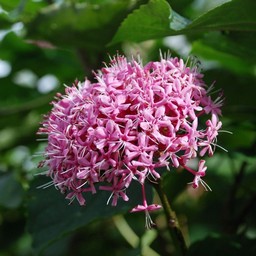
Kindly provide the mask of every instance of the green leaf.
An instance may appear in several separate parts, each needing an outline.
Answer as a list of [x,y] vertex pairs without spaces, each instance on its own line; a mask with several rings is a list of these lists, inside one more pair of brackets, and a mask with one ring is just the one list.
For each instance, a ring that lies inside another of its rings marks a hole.
[[[212,32],[207,34],[207,35],[200,39],[200,43],[201,42],[207,46],[213,48],[217,51],[219,51],[225,53],[230,54],[239,58],[242,59],[246,60],[247,62],[256,63],[256,51],[254,45],[255,47],[256,41],[256,33],[254,32],[233,32],[224,34],[219,32]],[[194,42],[197,43],[197,41]]]
[[6,0],[2,0],[1,2],[1,6],[7,13],[10,21],[15,22],[20,21],[24,21],[26,22],[35,16],[40,9],[46,5],[45,1],[41,1],[21,0],[11,0],[13,1]]
[[[133,183],[127,190],[127,194],[129,198],[128,202],[119,201],[117,206],[113,207],[106,204],[111,193],[100,191],[93,195],[88,193],[86,196],[86,207],[80,207],[76,201],[74,204],[68,205],[68,200],[65,200],[63,195],[53,187],[45,189],[37,189],[38,185],[44,184],[49,179],[41,178],[34,181],[29,193],[31,197],[28,207],[28,229],[33,238],[33,245],[37,253],[42,251],[52,242],[90,223],[95,220],[112,216],[118,213],[124,213],[141,203],[141,196],[137,196],[141,194],[141,189],[139,185]],[[152,191],[150,186],[147,191],[149,201],[152,201]]]
[[187,19],[174,12],[166,1],[162,0],[151,0],[147,5],[143,5],[137,10],[136,10],[126,18],[119,28],[112,41],[112,44],[123,41],[131,41],[138,42],[146,40],[159,38],[167,36],[182,34],[192,34],[200,32],[215,31],[241,31],[245,32],[252,31],[256,31],[256,16],[254,12],[256,8],[256,2],[249,0],[234,0],[217,7],[213,9],[191,22]]
[[255,49],[247,47],[243,47],[243,45],[238,42],[221,35],[214,34],[213,36],[208,36],[199,40],[192,42],[192,49],[191,53],[205,59],[219,62],[220,65],[236,73],[241,74],[254,74],[255,70],[255,66],[251,64],[254,62],[256,63],[256,53]]
[[217,30],[238,31],[256,31],[256,17],[255,13],[256,5],[256,1],[248,0],[233,0],[211,10],[205,14],[201,16],[195,20],[190,24],[189,24],[183,32],[205,31]]
[[12,24],[12,23],[9,19],[7,13],[3,12],[0,12],[0,29],[5,29],[9,28]]
[[116,30],[119,23],[127,13],[127,8],[129,7],[130,1],[115,1],[111,2],[105,2],[100,5],[96,5],[84,3],[76,4],[63,4],[58,6],[52,5],[47,8],[42,9],[40,13],[32,22],[28,23],[28,36],[33,38],[47,40],[57,45],[68,47],[74,47],[98,49],[109,42]]
[[192,245],[189,250],[188,255],[189,256],[205,256],[207,253],[207,256],[225,255],[226,256],[242,255],[251,256],[255,255],[256,246],[255,245],[255,239],[250,239],[237,237],[221,236],[210,236],[201,241],[199,241],[193,244]]
[[0,176],[0,205],[5,207],[8,208],[17,208],[21,203],[23,198],[24,192],[22,187],[14,177],[13,174],[9,173],[2,176]]
[[142,6],[129,15],[123,22],[119,28],[112,41],[111,44],[117,43],[123,41],[132,41],[137,42],[146,40],[151,39],[159,38],[170,35],[171,33],[175,34],[177,30],[183,29],[188,23],[188,20],[179,15],[172,10],[170,6],[166,1],[162,0],[152,0],[147,4]]

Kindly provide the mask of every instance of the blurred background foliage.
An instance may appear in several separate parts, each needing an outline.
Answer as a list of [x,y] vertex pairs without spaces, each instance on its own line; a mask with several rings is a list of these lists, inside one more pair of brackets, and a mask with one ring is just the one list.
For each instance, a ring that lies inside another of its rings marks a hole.
[[[175,255],[172,243],[167,232],[162,212],[152,215],[159,229],[144,230],[144,215],[127,213],[136,200],[136,187],[132,189],[131,201],[116,208],[106,206],[107,195],[103,193],[88,199],[93,202],[84,208],[69,204],[54,188],[37,189],[49,180],[36,175],[41,171],[36,168],[45,144],[37,140],[36,132],[43,115],[51,109],[50,103],[57,92],[63,92],[64,84],[70,85],[77,79],[91,78],[92,72],[108,61],[109,57],[117,52],[130,56],[139,53],[145,62],[159,59],[159,48],[163,52],[170,51],[173,56],[180,56],[186,59],[190,56],[200,60],[207,84],[215,83],[216,90],[224,89],[225,103],[223,110],[223,129],[234,134],[220,133],[218,143],[229,152],[217,148],[215,156],[208,160],[208,173],[206,179],[213,191],[193,190],[186,185],[191,180],[182,170],[172,171],[163,175],[165,190],[180,220],[187,243],[190,247],[188,255],[255,255],[256,251],[256,114],[255,96],[256,92],[256,1],[252,0],[215,1],[203,0],[69,0],[0,0],[0,200],[0,256],[57,255]],[[150,187],[147,192],[152,195]]]

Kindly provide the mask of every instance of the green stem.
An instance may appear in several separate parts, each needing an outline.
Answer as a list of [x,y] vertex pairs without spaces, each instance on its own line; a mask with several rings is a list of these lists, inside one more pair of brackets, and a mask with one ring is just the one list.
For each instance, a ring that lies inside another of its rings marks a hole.
[[157,184],[153,184],[153,185],[157,192],[161,201],[165,214],[167,222],[169,232],[173,241],[175,248],[176,246],[176,251],[177,255],[181,256],[185,256],[187,252],[187,248],[186,243],[179,224],[176,214],[172,209],[169,201],[163,189],[161,179]]

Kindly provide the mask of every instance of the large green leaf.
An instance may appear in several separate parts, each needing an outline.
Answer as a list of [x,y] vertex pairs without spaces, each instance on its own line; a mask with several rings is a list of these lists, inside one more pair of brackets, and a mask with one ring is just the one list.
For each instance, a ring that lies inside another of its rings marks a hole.
[[[141,189],[139,185],[133,183],[127,190],[127,194],[130,198],[128,202],[123,202],[120,200],[117,206],[113,207],[106,204],[111,193],[100,191],[93,195],[90,194],[86,195],[86,206],[81,208],[76,201],[74,204],[68,205],[68,201],[64,199],[64,196],[58,191],[52,187],[45,189],[38,189],[37,186],[45,183],[49,180],[45,178],[35,179],[29,193],[31,198],[28,207],[28,229],[33,238],[33,245],[38,254],[52,242],[71,232],[72,232],[90,223],[94,220],[110,217],[118,213],[122,213],[126,212],[138,204],[141,204]],[[151,190],[149,187],[147,190],[149,202],[152,198]]]
[[250,0],[233,0],[215,8],[206,13],[195,20],[185,28],[185,32],[202,31],[220,30],[237,31],[256,31],[256,18],[255,13],[256,5],[256,1]]
[[254,11],[256,8],[256,1],[248,0],[234,0],[217,7],[204,14],[191,22],[174,12],[165,0],[152,0],[147,4],[142,6],[137,10],[136,10],[126,18],[119,28],[111,43],[115,43],[123,41],[134,41],[136,42],[168,36],[182,34],[187,34],[210,31],[256,31],[256,17]]
[[164,0],[151,0],[147,5],[143,5],[128,16],[121,25],[118,30],[111,43],[113,44],[122,41],[133,41],[137,42],[146,40],[151,39],[159,38],[170,35],[172,33],[174,33],[174,31],[182,29],[189,23],[188,20],[182,17],[173,11],[168,3]]
[[61,45],[67,47],[73,47],[98,49],[110,41],[117,28],[119,22],[123,19],[127,12],[127,8],[129,7],[130,1],[126,0],[127,1],[115,1],[111,2],[105,1],[100,5],[95,5],[86,3],[74,4],[63,4],[58,6],[53,5],[41,10],[40,14],[30,23],[28,25],[28,36],[34,38],[47,40],[57,45]]

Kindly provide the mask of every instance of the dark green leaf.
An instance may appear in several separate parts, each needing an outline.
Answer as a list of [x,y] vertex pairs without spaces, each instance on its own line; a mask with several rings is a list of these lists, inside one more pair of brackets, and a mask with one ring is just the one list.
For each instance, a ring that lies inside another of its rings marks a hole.
[[256,51],[255,47],[256,41],[256,32],[233,32],[229,33],[211,32],[199,40],[193,42],[192,47],[192,53],[204,58],[205,59],[217,61],[224,67],[236,73],[241,74],[248,74],[255,75],[256,55]]
[[[241,74],[253,74],[254,72],[254,65],[253,67],[249,60],[252,55],[248,56],[248,58],[241,58],[237,56],[239,49],[239,47],[233,48],[230,47],[230,45],[226,44],[225,40],[220,40],[217,48],[217,45],[214,46],[211,41],[211,44],[207,44],[204,40],[193,41],[192,51],[192,55],[193,54],[200,57],[204,59],[216,61],[223,67],[224,67],[236,73]],[[233,54],[232,51],[237,48],[237,52]],[[236,44],[234,43],[230,41],[231,44]]]
[[190,182],[191,177],[190,177],[188,173],[184,171],[178,172],[177,170],[173,169],[172,169],[168,172],[163,173],[163,181],[164,189],[170,200],[170,201],[174,202],[177,197],[180,194],[187,188],[187,183]]
[[82,48],[86,48],[99,49],[108,42],[109,42],[115,32],[119,22],[121,21],[126,14],[130,1],[115,1],[113,2],[109,2],[99,5],[95,5],[83,3],[71,5],[69,4],[63,4],[59,6],[53,5],[43,9],[40,13],[32,22],[28,24],[28,35],[34,38],[47,40],[57,45],[62,45],[72,47],[76,46]]
[[192,245],[189,250],[188,255],[189,256],[213,256],[220,255],[231,256],[242,255],[251,256],[255,255],[256,248],[255,244],[255,240],[251,240],[246,238],[235,237],[221,236],[218,236],[214,237],[208,237],[201,241],[199,241],[193,244]]
[[[0,81],[2,90],[0,96],[0,115],[4,115],[25,110],[31,109],[40,105],[47,105],[53,99],[53,95],[45,96],[47,95],[42,95],[38,92],[36,83],[38,79],[47,74],[55,75],[60,80],[60,84],[65,84],[70,85],[76,78],[80,79],[84,79],[84,72],[78,59],[76,53],[59,49],[43,49],[27,42],[13,33],[9,33],[0,43],[1,50],[0,53],[0,59],[6,60],[11,64],[12,72],[8,77],[0,78]],[[33,72],[36,78],[31,88],[24,87],[16,84],[14,79],[18,71],[27,70]]]
[[[36,180],[32,185],[30,192],[31,199],[29,203],[29,212],[28,231],[32,234],[34,247],[37,252],[42,251],[47,245],[60,237],[86,225],[95,220],[112,216],[118,213],[122,213],[126,212],[142,202],[141,195],[141,189],[139,185],[134,184],[126,191],[130,199],[127,203],[120,200],[117,206],[113,207],[106,204],[111,193],[100,191],[93,195],[90,194],[86,195],[86,206],[81,208],[76,201],[74,204],[68,205],[68,201],[64,199],[64,196],[58,191],[52,187],[47,189],[38,189],[37,186],[45,183],[47,179],[40,178]],[[152,201],[151,188],[147,190],[149,201]]]
[[211,10],[205,14],[195,20],[190,24],[186,27],[185,32],[201,31],[220,30],[235,31],[256,31],[256,17],[255,13],[256,5],[256,1],[250,0],[233,0]]
[[14,208],[18,207],[21,203],[24,195],[23,190],[21,185],[14,177],[11,173],[9,173],[2,176],[0,176],[0,205],[1,205],[7,208]]
[[[256,120],[255,113],[256,109],[255,104],[255,92],[256,94],[255,77],[253,76],[248,76],[248,74],[240,65],[244,62],[240,61],[237,69],[240,67],[245,72],[242,74],[234,74],[234,69],[233,72],[223,68],[224,64],[221,68],[217,69],[208,70],[205,74],[205,79],[208,85],[209,84],[216,80],[215,88],[223,90],[225,99],[223,109],[223,116],[227,118],[231,118],[232,122],[234,122],[235,128],[231,130],[234,134],[232,137],[232,143],[237,143],[238,141],[243,143],[247,143],[252,134],[247,130],[250,128],[245,128],[247,122],[255,122]],[[255,129],[251,129],[251,131],[255,131]],[[216,58],[220,57],[217,54]],[[248,63],[244,63],[248,66]],[[210,59],[210,55],[208,58]]]
[[3,13],[0,13],[0,29],[6,29],[10,27],[12,23],[9,19],[7,14],[5,12],[1,12]]

